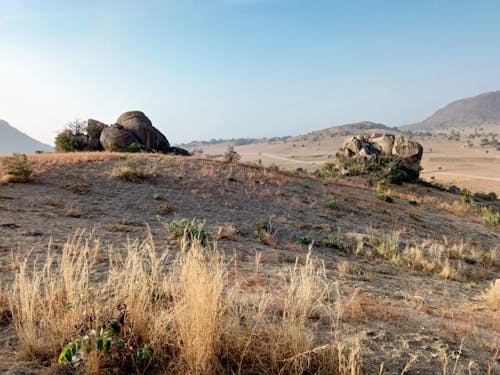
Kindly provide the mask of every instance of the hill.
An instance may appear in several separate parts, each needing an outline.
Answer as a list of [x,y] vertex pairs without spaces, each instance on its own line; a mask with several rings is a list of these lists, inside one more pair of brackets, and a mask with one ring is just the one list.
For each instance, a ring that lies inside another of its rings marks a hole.
[[[0,372],[13,373],[71,373],[76,365],[83,374],[91,364],[94,373],[131,373],[139,365],[142,373],[285,374],[444,373],[453,365],[453,373],[499,373],[498,350],[500,342],[499,303],[489,285],[500,272],[498,227],[488,226],[476,208],[456,202],[460,197],[421,185],[390,186],[393,204],[377,198],[377,189],[355,179],[341,183],[297,173],[287,173],[252,165],[224,163],[208,159],[162,155],[127,155],[99,153],[30,155],[36,174],[32,183],[0,185],[0,234]],[[63,345],[87,333],[90,338],[109,340],[108,350],[98,353],[94,343],[72,365],[56,365]],[[53,267],[41,268],[50,246]],[[37,277],[30,278],[35,258],[39,267]],[[104,323],[104,334],[91,330]],[[499,201],[487,203],[498,211]]]
[[0,120],[0,154],[21,153],[33,153],[38,150],[45,151],[52,151],[52,147],[36,140],[24,133],[18,130],[5,121]]
[[372,133],[378,131],[394,133],[394,132],[398,132],[398,128],[394,127],[389,127],[383,124],[371,122],[372,121],[364,121],[342,125],[338,125],[308,133],[308,135],[322,136],[326,135],[331,136],[342,136],[357,135],[367,133]]
[[453,102],[438,110],[432,115],[421,122],[414,124],[401,127],[410,130],[429,130],[469,128],[492,125],[496,125],[500,132],[500,91],[494,91],[485,93],[472,97],[461,99]]

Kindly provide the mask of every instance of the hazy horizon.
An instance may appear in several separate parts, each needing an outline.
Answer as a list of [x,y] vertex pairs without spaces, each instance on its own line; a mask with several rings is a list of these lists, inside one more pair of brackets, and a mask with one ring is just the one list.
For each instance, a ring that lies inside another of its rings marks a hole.
[[172,143],[215,138],[262,137],[300,134],[334,125],[366,120],[397,126],[421,121],[439,108],[454,100],[500,89],[500,51],[497,47],[500,34],[500,3],[492,0],[414,2],[388,1],[372,2],[275,0],[149,1],[145,4],[138,1],[105,1],[67,2],[62,0],[26,1],[0,0],[0,118],[40,141],[51,144],[57,132],[70,120],[93,118],[112,124],[120,114],[129,110],[142,110]]

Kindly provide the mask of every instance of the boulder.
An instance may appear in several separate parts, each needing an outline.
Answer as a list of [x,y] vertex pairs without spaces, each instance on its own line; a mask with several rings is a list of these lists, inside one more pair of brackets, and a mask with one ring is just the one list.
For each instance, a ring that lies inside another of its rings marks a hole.
[[359,135],[347,138],[337,154],[338,163],[337,168],[344,174],[354,174],[371,173],[378,170],[382,176],[387,176],[396,181],[412,181],[418,178],[423,151],[423,147],[417,142],[399,135],[385,134],[375,134],[371,136],[365,135]]
[[130,131],[119,124],[114,124],[109,127],[104,128],[101,133],[100,138],[100,142],[103,148],[107,151],[116,151],[127,152],[132,144],[139,144],[141,143],[135,135]]
[[146,151],[161,152],[165,152],[169,149],[170,145],[167,139],[159,130],[154,127],[148,117],[143,112],[137,111],[124,112],[117,120],[116,123],[123,126],[123,127],[131,132],[139,141],[144,147]]
[[182,148],[173,146],[175,147],[168,147],[165,153],[170,154],[186,156],[191,156],[191,154],[186,150]]
[[414,169],[419,167],[423,152],[423,148],[422,145],[415,141],[406,138],[402,136],[396,136],[394,140],[392,151],[392,155],[404,161],[407,167]]
[[88,119],[87,123],[88,149],[94,151],[98,151],[103,149],[103,148],[100,142],[100,137],[103,130],[109,126],[97,120],[92,119]]
[[386,156],[390,156],[392,153],[395,137],[394,135],[390,134],[381,135],[377,134],[377,135],[371,137],[371,142],[375,144],[380,151]]

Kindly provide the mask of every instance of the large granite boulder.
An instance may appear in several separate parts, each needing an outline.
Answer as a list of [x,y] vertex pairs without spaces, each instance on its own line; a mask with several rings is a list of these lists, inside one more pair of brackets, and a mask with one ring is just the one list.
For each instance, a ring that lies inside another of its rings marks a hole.
[[133,133],[134,135],[144,147],[145,151],[162,152],[167,153],[170,145],[167,139],[159,130],[154,127],[148,117],[143,112],[137,111],[124,112],[117,120],[116,123],[121,125],[126,129]]
[[397,136],[394,140],[392,151],[392,156],[405,161],[408,165],[408,166],[417,168],[419,167],[423,152],[423,148],[422,145],[415,141],[409,139],[402,136]]
[[397,180],[402,181],[406,180],[410,181],[418,178],[423,150],[422,145],[415,141],[399,135],[385,134],[376,134],[372,135],[359,135],[347,138],[337,154],[338,168],[345,174],[359,174],[377,171],[392,176]]
[[100,138],[100,142],[103,148],[107,151],[121,152],[125,152],[130,151],[132,144],[140,145],[140,142],[136,136],[130,131],[119,124],[114,124],[109,127],[104,128],[101,133]]
[[87,124],[87,135],[88,139],[87,141],[89,150],[96,151],[102,150],[103,146],[101,145],[100,140],[101,134],[104,129],[109,126],[97,120],[92,119],[88,119]]

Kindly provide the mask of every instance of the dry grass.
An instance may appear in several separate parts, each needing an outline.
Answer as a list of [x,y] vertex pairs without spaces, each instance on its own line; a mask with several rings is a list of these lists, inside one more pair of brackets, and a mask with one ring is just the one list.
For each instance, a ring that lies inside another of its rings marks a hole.
[[233,224],[229,223],[225,223],[225,224],[221,226],[217,232],[216,238],[219,240],[224,239],[233,241],[237,241],[239,238],[236,228]]
[[484,293],[483,297],[486,302],[491,309],[495,311],[500,311],[500,279],[496,279],[494,283],[492,283],[491,287]]
[[[333,322],[337,313],[323,267],[315,262],[309,253],[302,262],[297,261],[280,280],[279,287],[262,290],[261,294],[244,293],[228,279],[229,261],[217,250],[202,247],[199,242],[191,241],[191,246],[182,250],[171,260],[167,251],[158,256],[151,240],[129,244],[125,256],[111,248],[108,275],[95,274],[93,261],[94,243],[78,235],[65,245],[59,262],[49,250],[44,262],[33,265],[27,260],[22,264],[11,289],[2,293],[7,296],[15,330],[19,341],[18,357],[48,366],[53,366],[65,344],[88,339],[92,343],[87,352],[79,349],[73,362],[84,366],[86,373],[98,373],[104,369],[126,372],[147,370],[155,373],[210,374],[236,373],[255,374],[291,374],[318,373],[360,374],[362,370],[361,345],[359,341],[337,340],[332,333],[318,340],[316,321]],[[98,340],[101,327],[105,332],[116,332],[108,352],[98,350],[98,345],[93,340]],[[152,349],[153,356],[145,365],[133,360],[144,346]]]
[[467,246],[463,241],[453,242],[444,237],[443,241],[431,240],[415,241],[411,244],[401,245],[402,230],[393,230],[389,232],[379,232],[369,231],[369,244],[375,251],[376,255],[388,260],[392,263],[409,269],[427,274],[436,274],[445,279],[457,280],[474,279],[484,279],[489,277],[498,270],[500,253],[497,248],[483,249],[473,246]]
[[67,153],[46,153],[28,156],[29,161],[33,164],[34,175],[38,175],[58,167],[74,164],[110,160],[118,160],[123,158],[123,153],[99,152],[71,152]]
[[139,182],[156,177],[157,175],[157,168],[154,159],[145,157],[137,156],[128,156],[120,165],[115,168],[111,171],[111,176],[117,178],[132,182]]
[[63,211],[64,216],[68,217],[79,218],[81,217],[81,212],[79,208],[75,205],[71,204],[66,204]]
[[13,154],[11,155],[0,158],[0,168],[1,166],[0,175],[0,183],[24,183],[28,182],[32,179],[33,171],[33,167],[27,156],[24,154]]

